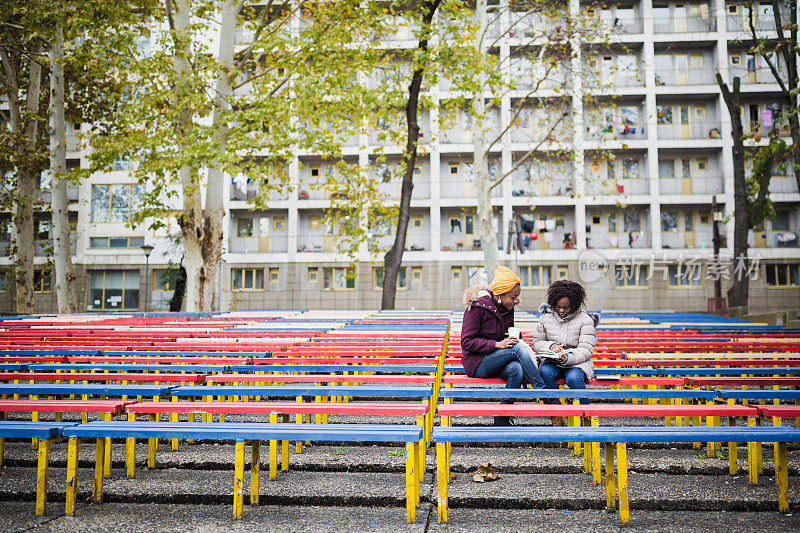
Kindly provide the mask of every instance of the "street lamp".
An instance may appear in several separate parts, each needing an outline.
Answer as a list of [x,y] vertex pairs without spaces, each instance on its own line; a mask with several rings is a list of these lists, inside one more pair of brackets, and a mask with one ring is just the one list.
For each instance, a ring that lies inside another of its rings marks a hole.
[[148,304],[149,284],[149,257],[154,247],[146,244],[141,246],[141,248],[145,255],[146,259],[145,287],[144,313],[148,312],[147,311]]

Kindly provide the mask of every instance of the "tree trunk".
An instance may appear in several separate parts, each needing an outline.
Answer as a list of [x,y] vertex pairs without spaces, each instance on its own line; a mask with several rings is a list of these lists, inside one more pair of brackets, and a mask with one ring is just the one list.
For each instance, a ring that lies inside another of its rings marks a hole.
[[[397,228],[395,240],[392,246],[384,256],[384,274],[381,309],[394,309],[395,305],[396,287],[399,269],[401,265],[405,246],[408,224],[410,216],[410,208],[413,185],[413,173],[416,160],[419,141],[418,106],[423,75],[427,64],[426,60],[420,60],[414,70],[409,88],[409,95],[406,106],[407,140],[403,155],[406,165],[402,183]],[[427,58],[432,22],[441,0],[428,0],[423,5],[422,32],[417,50],[417,57]]]
[[[185,305],[185,311],[194,312],[204,310],[204,291],[206,273],[203,263],[203,256],[200,249],[204,234],[202,203],[198,170],[184,163],[179,172],[183,203],[182,214],[177,218],[182,234],[185,266],[187,275]],[[173,62],[175,81],[173,90],[180,96],[184,91],[192,91],[188,79],[191,74],[190,52],[188,35],[191,15],[187,0],[165,1],[165,7],[170,13],[172,23],[173,43],[175,47]],[[193,110],[187,106],[182,109],[175,123],[175,128],[179,138],[188,137],[193,129]],[[187,146],[182,146],[182,150],[188,150]]]
[[[493,225],[493,211],[491,201],[490,179],[489,181],[485,136],[486,132],[485,125],[486,107],[482,92],[487,77],[482,71],[479,75],[479,92],[473,99],[472,103],[473,125],[473,172],[475,183],[477,206],[476,216],[479,236],[481,241],[484,257],[485,268],[487,276],[491,276],[497,266],[498,258],[498,246],[496,229]],[[487,24],[487,0],[477,0],[475,11],[476,22],[479,28],[476,34],[475,49],[479,54],[484,54],[486,50],[483,39]]]
[[[212,165],[207,174],[205,208],[201,204],[199,177],[195,169],[181,168],[181,180],[184,196],[184,209],[179,221],[183,236],[186,279],[185,311],[217,310],[220,300],[218,280],[222,246],[222,229],[225,212],[223,200],[224,172],[220,166]],[[241,3],[233,0],[225,0],[221,20],[218,59],[220,70],[216,84],[215,96],[212,101],[214,135],[221,154],[226,152],[228,112],[230,108],[230,99],[233,93],[230,76],[233,66],[234,33]],[[188,31],[189,19],[189,10],[184,0],[175,2],[175,30],[179,38]],[[187,76],[191,68],[188,59],[189,49],[176,50],[175,67],[178,77]],[[181,116],[176,126],[184,132],[192,128],[192,111],[188,108]]]
[[[17,193],[13,216],[15,255],[15,290],[16,312],[20,314],[32,314],[34,309],[34,221],[33,217],[34,189],[37,166],[30,161],[35,155],[38,127],[37,115],[39,110],[41,92],[41,66],[31,58],[28,62],[29,75],[25,108],[25,116],[20,115],[19,128],[24,127],[24,141],[18,146]],[[41,48],[38,44],[32,51],[33,57],[39,54]]]
[[74,313],[79,310],[75,288],[75,277],[71,260],[70,228],[67,193],[67,183],[62,177],[66,172],[66,151],[64,105],[64,78],[63,67],[60,62],[63,55],[63,31],[59,25],[50,50],[50,100],[49,104],[50,126],[50,151],[52,235],[54,246],[55,288],[59,313]]
[[733,91],[731,92],[719,73],[716,77],[731,118],[732,136],[733,144],[732,153],[733,157],[734,205],[734,256],[732,262],[733,284],[727,293],[729,307],[747,306],[749,291],[749,280],[748,269],[749,265],[747,240],[749,228],[749,222],[747,214],[747,193],[745,175],[745,167],[744,138],[740,108],[740,80],[737,76],[733,81]]

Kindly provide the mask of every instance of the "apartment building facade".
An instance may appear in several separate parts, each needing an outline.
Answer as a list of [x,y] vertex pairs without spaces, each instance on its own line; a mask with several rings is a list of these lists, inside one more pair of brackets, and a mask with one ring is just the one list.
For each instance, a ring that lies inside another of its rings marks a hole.
[[[800,194],[792,168],[779,168],[769,187],[776,215],[750,233],[751,268],[746,273],[713,265],[713,224],[719,224],[723,259],[732,254],[733,169],[730,119],[714,77],[718,71],[726,81],[740,76],[744,119],[749,146],[765,145],[768,132],[776,128],[791,143],[776,80],[761,58],[748,52],[746,9],[742,2],[718,0],[691,2],[639,0],[600,3],[564,1],[564,11],[589,13],[612,32],[612,46],[585,43],[577,67],[566,65],[561,74],[573,90],[566,93],[539,88],[570,113],[571,120],[552,132],[553,144],[572,153],[568,159],[547,148],[519,163],[537,141],[554,110],[523,105],[532,67],[524,61],[503,61],[518,90],[504,95],[494,113],[498,131],[510,122],[513,109],[524,106],[509,132],[489,153],[489,174],[496,177],[516,168],[492,193],[501,262],[520,272],[523,307],[536,309],[552,279],[569,278],[585,283],[591,308],[704,310],[719,276],[724,294],[735,275],[749,275],[752,310],[800,308]],[[323,222],[331,199],[314,185],[337,171],[334,163],[310,153],[300,153],[287,163],[292,187],[287,195],[274,194],[265,209],[252,208],[258,187],[234,176],[225,191],[225,249],[219,278],[222,309],[379,308],[383,281],[382,256],[369,253],[370,245],[391,245],[394,228],[375,228],[354,261],[336,253],[336,233]],[[415,168],[410,223],[396,299],[397,308],[460,308],[463,288],[485,281],[482,245],[477,230],[471,123],[467,109],[456,110],[445,128],[440,127],[440,103],[448,99],[450,87],[446,80],[425,89],[435,105],[420,114],[422,151]],[[142,311],[146,292],[149,310],[168,309],[181,252],[169,228],[157,232],[125,225],[143,191],[129,177],[129,162],[121,161],[70,190],[70,209],[74,229],[73,260],[77,267],[80,299],[88,311]],[[385,171],[400,163],[400,152],[369,131],[345,141],[343,159],[370,168],[384,191],[399,198],[400,182]],[[489,32],[496,40],[500,60],[519,57],[528,25],[537,21],[502,0],[491,6]],[[49,225],[44,214],[38,222],[36,312],[52,312],[57,308],[46,266]],[[775,38],[771,1],[756,2],[755,24],[760,33]],[[67,131],[69,165],[87,164],[76,137],[84,126],[71,123]],[[588,77],[599,77],[608,88],[591,108],[584,108],[580,90],[593,85]],[[410,49],[416,45],[408,28],[400,25],[391,46]],[[8,278],[0,295],[0,312],[14,312]],[[147,260],[141,248],[145,243],[154,247]],[[8,247],[9,234],[3,234],[0,249]]]

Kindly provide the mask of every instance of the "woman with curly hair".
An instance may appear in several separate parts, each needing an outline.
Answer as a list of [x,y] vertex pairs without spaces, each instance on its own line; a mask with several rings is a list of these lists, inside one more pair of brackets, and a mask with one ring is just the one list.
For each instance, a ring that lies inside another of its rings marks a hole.
[[[591,380],[594,374],[594,366],[591,359],[596,345],[596,318],[589,315],[583,308],[586,297],[585,289],[578,283],[567,280],[558,280],[550,284],[547,290],[547,305],[542,306],[539,322],[534,337],[533,347],[537,354],[543,356],[539,371],[548,388],[557,388],[556,379],[564,378],[570,389],[586,389],[586,380]],[[563,425],[563,418],[558,417],[553,420],[554,424]]]
[[[538,390],[546,387],[528,350],[519,339],[508,335],[509,327],[514,327],[514,307],[519,304],[519,297],[521,289],[520,280],[515,273],[506,267],[498,266],[494,273],[494,279],[489,287],[472,287],[465,290],[464,297],[465,310],[461,332],[462,364],[468,377],[489,378],[499,378],[506,381],[506,388],[521,388],[526,381]],[[509,416],[494,416],[494,424],[500,426],[509,426],[514,424]],[[513,399],[505,398],[500,403],[513,403]]]

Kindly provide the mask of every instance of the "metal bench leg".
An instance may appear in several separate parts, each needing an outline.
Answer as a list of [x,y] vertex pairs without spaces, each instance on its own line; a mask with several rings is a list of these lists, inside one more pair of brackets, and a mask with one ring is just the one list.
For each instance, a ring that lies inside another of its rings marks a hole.
[[250,505],[255,506],[259,505],[260,473],[260,453],[261,441],[253,441],[251,444],[251,472]]
[[[706,442],[706,452],[708,458],[713,458],[715,455],[715,442]],[[708,416],[706,419],[706,423],[708,427],[715,427],[716,423],[716,417],[712,416]]]
[[[0,438],[0,467],[4,466],[3,465],[5,446],[5,440],[4,438]],[[0,421],[6,420],[7,416],[6,412],[0,412]]]
[[[295,453],[300,454],[303,450],[303,441],[297,441],[295,447]],[[296,423],[300,424],[304,422],[304,415],[299,412],[296,416]],[[296,403],[303,403],[303,396],[296,396]]]
[[[111,437],[106,437],[104,447],[103,472],[103,477],[107,478],[111,478],[112,459],[111,450],[112,452],[111,443]],[[102,416],[104,420],[109,421],[113,420],[113,415],[110,413],[106,413]]]
[[628,485],[627,458],[627,449],[625,443],[617,443],[617,464],[618,486],[620,523],[625,526],[629,520],[629,508]]
[[[148,454],[147,467],[151,469],[155,468],[156,464],[156,453],[158,445],[158,439],[154,438],[148,438]],[[149,418],[151,422],[158,422],[158,414],[150,414]]]
[[[135,478],[135,456],[136,438],[126,438],[125,457],[126,474],[127,478]],[[136,417],[135,413],[129,413],[127,417],[128,421],[135,421]]]
[[776,442],[774,450],[775,476],[778,489],[779,512],[784,513],[788,513],[789,509],[788,486],[788,473],[786,447],[786,442]]
[[[748,473],[748,480],[751,485],[756,485],[758,482],[758,470],[756,462],[757,460],[757,453],[755,445],[755,442],[747,442],[747,449]],[[748,417],[747,424],[748,427],[754,427],[756,423],[755,417]]]
[[426,446],[425,441],[423,436],[423,440],[416,444],[415,449],[416,469],[418,481],[419,483],[423,483],[426,470]]
[[[584,470],[585,474],[589,475],[593,473],[592,466],[592,454],[589,446],[585,446],[583,455],[584,461]],[[581,426],[590,426],[590,420],[586,417],[581,417]]]
[[46,504],[48,477],[49,449],[50,439],[40,439],[38,445],[37,477],[36,490],[36,503],[35,512],[36,516],[41,516],[45,514],[46,510]]
[[241,519],[243,511],[243,487],[244,465],[244,455],[245,445],[244,441],[236,441],[235,448],[235,469],[234,476],[233,499],[233,519]]
[[447,443],[436,443],[436,450],[437,473],[438,495],[437,499],[438,515],[438,522],[443,523],[447,522],[448,492],[448,486],[450,474],[448,460],[448,452]]
[[[269,440],[269,479],[273,480],[277,479],[278,459],[278,440]],[[269,422],[272,424],[276,424],[278,420],[277,417],[277,413],[270,413],[269,418]]]
[[[591,443],[587,443],[587,448],[591,448],[593,468],[593,484],[598,486],[601,482],[602,468],[600,448],[601,446],[599,442],[593,442]],[[592,417],[591,421],[592,427],[597,427],[599,424],[597,417]]]
[[[729,472],[730,475],[736,475],[738,472],[738,450],[736,441],[731,441],[733,442],[728,442],[728,450]],[[735,426],[736,422],[734,417],[728,417],[728,426]]]
[[417,460],[415,450],[415,443],[409,442],[406,445],[406,501],[407,523],[414,523],[416,516],[416,505],[419,494],[419,484],[415,470]]
[[[281,443],[281,471],[288,471],[289,467],[289,448],[290,442],[287,440],[283,440]],[[284,423],[290,423],[290,414],[281,414],[281,421]]]
[[96,448],[95,461],[94,480],[95,486],[94,501],[98,503],[102,502],[102,497],[103,481],[105,469],[105,450],[107,446],[106,439],[102,437],[96,439]]
[[[171,439],[171,445],[172,451],[179,451],[179,441],[176,437],[175,439]],[[169,414],[169,421],[176,423],[179,421],[179,416],[177,412]],[[172,402],[177,402],[178,398],[174,396],[171,399]]]
[[612,443],[604,443],[605,457],[605,472],[606,494],[606,509],[609,511],[616,509],[615,471],[614,464],[614,451]]
[[77,475],[78,459],[78,440],[75,436],[69,439],[68,448],[67,474],[66,485],[66,496],[65,515],[74,516],[78,479]]

